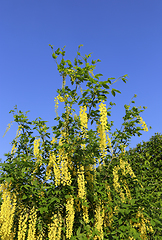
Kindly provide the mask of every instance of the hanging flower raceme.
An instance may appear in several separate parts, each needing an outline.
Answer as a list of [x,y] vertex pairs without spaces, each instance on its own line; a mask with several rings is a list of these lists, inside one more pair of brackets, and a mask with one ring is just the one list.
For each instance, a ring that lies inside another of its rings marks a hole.
[[37,141],[37,139],[34,140],[34,156],[37,157],[39,153],[40,137]]
[[[101,156],[103,160],[105,156],[106,156],[107,152],[106,135],[107,129],[106,130],[107,118],[107,111],[105,106],[107,105],[102,103],[105,103],[103,102],[105,101],[101,102],[99,106],[100,114],[100,123],[97,123],[97,131],[99,135],[100,139],[100,142]],[[111,148],[111,143],[110,139],[108,141]]]
[[[79,165],[78,167],[78,172],[77,170],[78,178],[77,177],[78,185],[78,197],[84,200],[86,201],[84,202],[88,202],[86,200],[86,193],[85,184],[86,182],[84,178],[84,166],[81,166],[79,171]],[[88,212],[88,207],[87,207],[83,205],[82,204],[83,212],[83,218],[86,223],[89,221]]]
[[62,218],[60,213],[56,214],[54,214],[54,219],[52,223],[47,225],[49,226],[49,232],[48,234],[49,240],[60,240],[61,238],[61,234],[62,222]]
[[[85,137],[87,137],[87,133],[86,135],[87,131],[87,128],[88,122],[86,110],[87,110],[86,106],[82,107],[81,105],[80,107],[80,113],[79,113],[81,124],[81,131],[83,132]],[[81,144],[82,148],[84,148],[87,146],[85,144]]]
[[140,119],[140,124],[142,124],[142,126],[144,130],[144,131],[148,131],[148,130],[147,126],[145,122],[142,118],[143,117],[138,117],[139,121]]
[[46,172],[46,180],[48,180],[50,178],[51,174],[51,169],[53,166],[53,170],[55,178],[55,186],[59,186],[60,184],[60,168],[56,161],[56,157],[54,153],[51,153],[49,159],[49,161]]
[[[96,220],[95,225],[96,229],[100,232],[100,236],[94,238],[94,240],[100,239],[98,240],[103,240],[103,229],[104,213],[104,208],[102,204],[102,208],[101,207],[100,205],[101,205],[101,201],[99,206],[98,205],[95,211],[95,218]],[[102,209],[102,212],[101,214],[101,208]]]
[[[65,149],[64,148],[60,148],[59,151],[59,157],[58,157],[60,165],[61,182],[64,185],[62,186],[69,185],[70,187],[71,183],[71,175],[68,169],[69,162],[68,155],[65,151]],[[62,142],[66,135],[67,134],[63,131],[61,131],[62,136],[59,141],[59,146],[62,146],[63,144]]]
[[[141,233],[140,237],[144,240],[145,240],[149,239],[147,237],[147,232],[149,232],[153,233],[154,231],[151,225],[149,220],[147,219],[149,218],[145,218],[142,212],[144,209],[143,207],[141,210],[141,207],[139,207],[138,212],[136,216],[136,219],[139,219],[140,217],[141,221],[140,222],[132,224],[133,222],[134,221],[130,220],[131,225],[133,225],[133,227],[138,227],[140,232],[141,232]],[[134,240],[134,238],[132,239]]]
[[59,95],[58,94],[57,99],[61,102],[65,102],[69,96],[70,95],[65,95],[65,98],[64,98]]
[[113,184],[115,189],[117,193],[119,193],[121,198],[123,202],[125,201],[125,197],[119,182],[119,176],[118,172],[120,168],[119,166],[115,166],[113,170],[113,174],[114,178],[113,179],[114,183]]
[[[0,231],[0,235],[3,236],[3,239],[12,239],[11,234],[12,234],[11,230],[13,223],[14,218],[14,214],[16,207],[17,203],[16,202],[16,196],[15,194],[11,195],[10,191],[11,183],[10,181],[10,184],[6,183],[1,185],[0,190],[1,191],[3,191],[2,196],[3,202],[1,206],[0,217],[0,226],[1,224]],[[13,203],[11,203],[11,198],[13,201]]]
[[77,173],[78,175],[78,179],[77,177],[78,185],[78,194],[79,198],[84,199],[84,198],[86,194],[85,187],[84,172],[84,166],[81,166],[79,171],[79,166],[78,169]]
[[69,196],[71,197],[67,199],[66,210],[67,213],[66,218],[66,236],[69,240],[71,238],[73,229],[74,217],[75,213],[73,205],[74,205],[74,200],[72,196]]
[[[43,165],[42,164],[42,157],[41,157],[39,148],[40,144],[40,137],[39,139],[35,139],[34,142],[34,152],[33,150],[34,154],[35,158],[36,158],[36,162],[39,163],[39,166]],[[33,173],[33,174],[37,171],[37,167],[36,167]]]

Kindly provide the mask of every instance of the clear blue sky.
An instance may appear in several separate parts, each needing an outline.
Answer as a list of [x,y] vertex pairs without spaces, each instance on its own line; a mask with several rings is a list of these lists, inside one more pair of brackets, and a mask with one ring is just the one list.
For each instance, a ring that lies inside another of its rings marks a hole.
[[[162,97],[161,91],[162,87],[162,75],[161,71],[162,55],[162,1],[120,0],[105,0],[99,1],[93,0],[81,0],[83,1],[65,0],[56,1],[30,0],[26,1],[14,0],[1,1],[0,14],[0,121],[1,126],[0,131],[0,156],[2,163],[7,158],[3,155],[11,150],[10,142],[15,138],[18,125],[14,123],[4,137],[3,136],[7,126],[14,118],[12,113],[8,112],[14,109],[15,104],[23,112],[30,111],[27,115],[29,120],[32,121],[39,117],[48,122],[49,127],[56,125],[55,117],[54,98],[57,94],[56,90],[62,87],[62,79],[59,75],[49,44],[54,45],[54,50],[66,46],[66,59],[73,61],[77,51],[78,45],[83,44],[81,51],[81,55],[92,53],[92,60],[100,59],[102,61],[96,65],[95,74],[100,73],[104,74],[99,80],[106,80],[111,77],[117,78],[128,73],[129,78],[126,84],[121,81],[116,83],[113,87],[121,91],[121,94],[117,94],[115,98],[109,94],[107,104],[111,101],[117,103],[112,109],[112,117],[109,119],[114,121],[114,128],[120,128],[123,122],[122,118],[125,113],[124,104],[128,104],[133,96],[137,94],[135,106],[147,106],[147,108],[141,115],[148,126],[152,126],[152,129],[147,132],[143,132],[142,137],[133,137],[130,146],[132,148],[142,141],[148,141],[157,132],[161,133],[162,128],[161,125],[162,113],[161,109]],[[58,110],[59,116],[64,112],[64,104],[61,103]],[[79,113],[79,108],[75,107],[77,115]],[[81,88],[86,89],[85,84]],[[91,128],[95,131],[95,126]]]

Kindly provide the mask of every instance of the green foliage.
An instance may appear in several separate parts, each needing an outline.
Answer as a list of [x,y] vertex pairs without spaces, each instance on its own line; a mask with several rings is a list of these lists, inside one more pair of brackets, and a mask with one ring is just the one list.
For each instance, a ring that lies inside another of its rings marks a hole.
[[[52,170],[50,179],[53,183],[47,183],[45,178],[46,170],[43,164],[48,166],[51,151],[57,156],[59,149],[62,149],[69,154],[74,150],[72,161],[75,169],[77,170],[77,165],[85,167],[95,163],[96,164],[100,158],[102,163],[99,141],[99,137],[97,131],[87,130],[88,138],[84,138],[81,130],[81,123],[79,119],[69,115],[67,120],[66,114],[68,110],[68,104],[71,109],[73,104],[78,103],[78,105],[86,106],[88,110],[87,119],[91,121],[91,126],[94,122],[99,123],[100,111],[95,109],[97,104],[102,101],[107,101],[107,96],[110,92],[115,98],[116,92],[120,94],[120,91],[115,89],[109,90],[112,84],[121,79],[125,84],[127,75],[123,76],[112,83],[113,78],[110,78],[106,81],[100,81],[101,73],[94,76],[93,72],[96,62],[100,62],[100,60],[92,61],[92,65],[88,64],[88,59],[92,54],[86,55],[79,60],[81,44],[77,52],[77,56],[74,60],[74,67],[70,60],[64,60],[65,53],[64,49],[58,48],[52,55],[57,65],[58,70],[63,79],[63,84],[62,89],[58,89],[57,92],[65,101],[65,106],[66,112],[62,114],[62,121],[58,115],[54,120],[59,121],[57,126],[52,127],[53,133],[57,140],[57,143],[51,143],[50,134],[46,132],[49,128],[41,118],[31,122],[22,112],[17,110],[17,106],[9,112],[18,112],[14,115],[14,119],[18,124],[22,132],[12,141],[12,145],[18,148],[12,153],[4,154],[7,158],[6,162],[1,164],[3,170],[0,180],[1,185],[4,181],[11,182],[11,189],[12,193],[17,193],[17,206],[14,221],[14,226],[18,226],[19,211],[23,209],[27,206],[29,211],[34,207],[37,208],[37,217],[38,215],[37,225],[38,229],[45,228],[46,238],[48,229],[47,224],[49,224],[54,213],[61,211],[64,222],[66,215],[66,198],[71,194],[76,201],[77,197],[77,176],[74,175],[73,171],[69,169],[72,182],[71,186],[61,184],[57,187],[56,178]],[[141,135],[140,131],[144,131],[142,127],[138,127],[140,114],[142,112],[141,107],[134,107],[129,110],[130,104],[124,106],[126,113],[124,117],[123,129],[117,130],[113,133],[110,132],[112,141],[112,150],[107,146],[108,153],[105,158],[105,166],[98,168],[97,171],[90,171],[96,179],[91,185],[87,182],[87,198],[89,207],[89,216],[90,222],[86,225],[82,220],[83,212],[76,212],[72,239],[86,239],[88,231],[94,227],[94,210],[98,205],[101,199],[105,204],[106,212],[110,211],[110,206],[114,209],[117,205],[120,213],[114,213],[113,218],[113,222],[111,227],[104,227],[104,239],[127,239],[131,236],[141,240],[139,230],[130,226],[129,220],[136,222],[136,214],[141,204],[145,205],[146,197],[141,194],[140,182],[133,181],[128,174],[124,177],[128,182],[128,186],[133,186],[134,199],[122,203],[119,195],[117,194],[113,184],[113,170],[115,166],[119,165],[119,160],[117,156],[121,155],[124,158],[122,154],[122,146],[128,146],[132,135]],[[36,138],[40,138],[41,142],[39,150],[42,160],[42,165],[39,164],[33,152],[34,150],[33,142]],[[105,192],[106,180],[110,187],[113,200],[109,205],[105,202],[108,200],[106,190]],[[88,90],[83,90],[83,94],[79,97],[76,92],[79,85],[85,81],[87,84]],[[62,126],[66,126],[66,131],[68,138],[64,138],[63,145],[59,146],[59,140],[61,137]],[[71,86],[76,85],[73,90],[65,85],[66,76],[70,76]],[[107,115],[111,116],[111,108],[115,103],[110,102],[107,111]],[[109,132],[114,123],[107,120],[106,127]],[[62,229],[62,239],[65,239],[65,224]],[[63,55],[60,64],[56,61],[59,55]],[[33,136],[34,128],[38,131],[39,135]],[[86,144],[86,148],[82,149],[80,144]],[[123,177],[121,171],[119,171],[119,177]],[[92,234],[97,234],[95,227]],[[32,184],[33,176],[37,177]],[[43,190],[44,196],[40,195]],[[40,220],[44,224],[41,226]],[[54,46],[50,45],[52,50]],[[30,126],[35,125],[33,129]],[[91,157],[92,152],[94,158]],[[147,214],[147,210],[143,210]]]
[[153,220],[151,221],[155,223],[154,229],[156,229],[154,239],[158,236],[159,240],[162,235],[162,135],[159,133],[155,133],[155,136],[152,136],[149,141],[138,144],[136,148],[130,149],[128,152],[127,150],[125,155],[129,162],[135,174],[139,180],[142,184],[145,190],[144,190],[143,194],[147,200],[143,204],[147,211],[147,213]]
[[[145,216],[149,216],[151,219],[151,224],[155,230],[154,234],[150,235],[150,239],[160,239],[162,236],[162,187],[161,189],[162,183],[162,135],[156,132],[154,137],[153,135],[148,142],[144,142],[137,145],[138,146],[125,152],[125,157],[131,165],[131,167],[140,183],[144,186],[143,187],[140,192],[139,198],[142,206],[146,209]],[[106,179],[106,177],[110,174],[111,170],[107,171],[108,168],[102,166],[102,177]],[[131,192],[132,196],[137,197],[136,188],[134,188],[134,184],[130,180],[129,186],[132,190]],[[119,160],[121,158],[118,156],[115,157]],[[133,201],[137,201],[134,197]],[[129,207],[128,211],[132,210]]]

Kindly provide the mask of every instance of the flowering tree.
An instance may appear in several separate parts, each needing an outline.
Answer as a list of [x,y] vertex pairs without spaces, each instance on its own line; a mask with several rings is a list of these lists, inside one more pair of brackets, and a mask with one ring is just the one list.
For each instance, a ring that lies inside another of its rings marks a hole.
[[[1,208],[1,235],[5,237],[7,233],[15,239],[21,237],[23,217],[26,217],[23,224],[28,224],[28,228],[24,227],[26,232],[24,236],[34,240],[36,235],[38,239],[147,239],[148,232],[153,232],[150,222],[151,219],[149,215],[145,216],[146,210],[141,205],[141,201],[145,202],[145,197],[140,194],[143,188],[141,181],[137,179],[132,169],[125,156],[125,149],[129,144],[132,135],[141,135],[140,131],[144,130],[148,131],[147,125],[140,116],[141,108],[134,107],[130,110],[130,105],[124,105],[126,113],[124,117],[123,130],[116,130],[113,134],[110,130],[114,123],[106,118],[111,115],[110,109],[115,104],[110,101],[108,109],[106,106],[107,94],[109,94],[111,85],[121,79],[125,84],[127,75],[116,80],[112,83],[113,78],[109,78],[105,81],[99,81],[100,74],[94,75],[95,63],[101,60],[93,61],[89,65],[88,59],[91,55],[85,55],[80,61],[80,44],[73,66],[70,60],[64,60],[65,53],[64,49],[57,49],[52,55],[56,62],[58,70],[63,79],[62,89],[57,90],[58,96],[55,97],[56,119],[59,125],[51,127],[54,135],[51,141],[47,130],[50,128],[39,118],[32,122],[28,121],[27,117],[20,110],[14,117],[14,121],[18,123],[18,130],[16,138],[12,142],[13,147],[11,153],[5,154],[8,162],[1,164],[4,172],[0,179],[2,186],[4,202]],[[12,224],[7,222],[8,220],[4,218],[7,205],[7,194],[10,195],[15,213]],[[62,119],[58,116],[57,109],[59,102],[65,103],[65,113],[62,114]],[[66,85],[66,76],[70,76],[71,85],[75,85],[75,89],[72,90]],[[91,120],[91,125],[96,121],[96,131],[88,130],[88,121]],[[79,115],[72,113],[76,111],[71,106],[77,102],[80,108]],[[39,136],[32,137],[33,132],[29,125],[35,125],[34,129],[39,132]],[[88,89],[83,91],[80,84],[86,80]],[[113,96],[121,91],[112,88],[111,92]],[[56,61],[59,55],[63,55],[60,64]],[[77,95],[78,86],[80,87],[81,97]],[[95,164],[99,164],[99,168],[96,171]],[[136,191],[128,188],[133,185]],[[97,105],[99,105],[99,109],[95,110]],[[142,128],[137,125],[142,123]],[[3,225],[6,221],[9,225]],[[8,226],[9,231],[4,228]],[[50,179],[51,183],[46,182]]]

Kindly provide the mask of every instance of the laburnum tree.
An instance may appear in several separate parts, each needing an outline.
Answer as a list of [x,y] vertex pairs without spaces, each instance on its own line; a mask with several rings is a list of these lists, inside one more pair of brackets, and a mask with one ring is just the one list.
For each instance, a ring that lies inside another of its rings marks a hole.
[[[132,135],[141,135],[140,130],[148,131],[147,126],[140,115],[141,107],[134,107],[130,109],[130,105],[124,105],[125,111],[123,130],[117,130],[112,134],[111,129],[113,122],[108,118],[112,115],[110,110],[114,103],[110,102],[106,109],[107,95],[111,92],[113,96],[121,91],[114,89],[110,90],[111,85],[119,80],[111,81],[115,78],[109,78],[105,81],[100,81],[101,74],[94,75],[95,63],[101,60],[88,62],[90,54],[80,59],[80,45],[73,65],[70,60],[64,60],[65,53],[64,49],[57,49],[52,55],[56,62],[57,68],[63,80],[62,88],[57,90],[58,95],[54,98],[57,118],[58,125],[52,127],[54,137],[50,140],[50,135],[47,131],[46,121],[37,118],[35,121],[30,122],[21,111],[14,115],[14,121],[18,123],[18,131],[16,137],[12,142],[12,152],[7,154],[7,162],[1,164],[3,170],[0,181],[3,192],[1,204],[0,221],[1,226],[0,233],[3,237],[8,235],[11,239],[19,239],[21,229],[20,213],[29,220],[23,221],[24,227],[27,222],[25,239],[55,239],[60,240],[71,239],[127,239],[131,240],[138,239],[146,239],[154,233],[151,223],[152,219],[145,208],[147,204],[147,198],[140,193],[146,190],[141,180],[137,178],[131,167],[125,154],[125,149],[129,144]],[[12,205],[12,213],[15,206],[15,215],[8,220],[10,208],[7,196],[11,195]],[[58,103],[65,105],[65,111],[60,118],[57,112]],[[78,115],[73,113],[72,104],[78,103],[80,110]],[[76,88],[70,89],[66,84],[66,76],[69,76],[71,83]],[[96,130],[88,129],[89,120],[91,124],[96,123]],[[80,84],[86,82],[87,90],[82,90]],[[39,136],[33,136],[33,129],[38,130]],[[59,64],[56,60],[59,55],[63,56]],[[120,78],[125,84],[127,75]],[[76,92],[80,86],[81,98]],[[99,169],[94,168],[95,164],[99,164]],[[7,206],[8,218],[5,217]],[[36,125],[32,130],[31,125]],[[47,184],[47,180],[53,181]],[[27,217],[32,213],[31,217]]]

